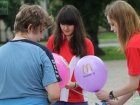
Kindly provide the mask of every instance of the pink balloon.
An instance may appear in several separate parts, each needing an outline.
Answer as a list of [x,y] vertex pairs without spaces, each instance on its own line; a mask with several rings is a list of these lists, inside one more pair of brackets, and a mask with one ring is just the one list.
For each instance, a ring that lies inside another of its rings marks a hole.
[[103,88],[104,84],[105,85],[107,78],[107,70],[106,66],[103,61],[99,58],[95,56],[84,56],[86,57],[82,57],[78,62],[75,68],[74,73],[75,78],[79,86],[83,89],[90,92],[96,92]]
[[68,66],[68,64],[65,59],[61,56],[55,53],[52,53],[53,56],[56,63],[57,68],[60,75],[62,79],[61,83],[60,81],[59,84],[61,90],[63,87],[66,87],[64,86],[68,83],[70,76],[70,70]]

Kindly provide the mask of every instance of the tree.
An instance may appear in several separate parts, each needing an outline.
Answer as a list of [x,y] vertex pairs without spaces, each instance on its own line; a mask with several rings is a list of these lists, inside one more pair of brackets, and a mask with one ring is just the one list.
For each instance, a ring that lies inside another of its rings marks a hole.
[[[106,18],[104,15],[104,12],[106,5],[115,0],[95,0],[97,1],[91,0],[79,0],[81,1],[73,0],[49,0],[49,2],[53,2],[54,3],[52,7],[54,8],[50,10],[55,14],[53,14],[55,17],[58,12],[60,7],[60,5],[58,9],[58,7],[59,6],[55,5],[55,3],[56,2],[58,3],[63,2],[63,5],[61,7],[64,5],[69,4],[71,4],[75,6],[80,12],[83,19],[83,20],[86,30],[90,37],[92,42],[93,42],[95,49],[95,55],[103,55],[104,53],[98,46],[99,43],[97,35],[98,33],[98,27],[101,26],[106,27],[104,28],[109,28],[109,24],[108,26]],[[139,5],[140,4],[140,0],[124,0],[126,1],[135,8],[138,13],[140,14]]]
[[[22,2],[32,4],[39,4],[39,0],[24,0],[26,1],[22,0],[9,0],[8,3],[8,15],[1,15],[0,18],[1,19],[3,20],[6,26],[5,31],[6,32],[9,27],[12,32],[13,32],[14,28],[14,23],[16,15],[19,10],[20,6],[21,6]],[[7,37],[7,34],[6,35]]]
[[[13,27],[15,18],[15,16],[20,6],[21,2],[20,0],[13,0],[15,1],[9,0],[8,3],[8,14],[6,15],[1,15],[0,18],[1,19],[3,20],[6,26],[5,30],[5,34],[7,30],[10,26],[11,31],[13,31]],[[7,41],[8,41],[7,37],[7,33],[6,36]]]
[[48,13],[54,16],[55,18],[57,16],[58,12],[61,8],[63,6],[63,2],[60,0],[47,0],[47,4],[48,10],[46,11],[50,12]]
[[[105,16],[103,15],[104,13],[103,14],[106,5],[109,3],[110,3],[111,0],[95,0],[97,1],[91,0],[79,0],[81,1],[73,0],[61,0],[61,1],[59,0],[60,1],[58,2],[63,2],[63,5],[70,4],[75,6],[80,12],[83,19],[84,24],[87,32],[90,37],[92,42],[93,42],[95,49],[95,55],[101,55],[105,54],[98,46],[99,43],[97,35],[98,33],[98,27],[103,25],[102,21],[103,23],[103,21],[107,22],[105,20]],[[58,8],[55,12],[57,13],[58,12]],[[54,3],[55,1],[57,2],[58,0],[56,1],[56,0],[53,0]],[[54,6],[53,6],[54,8],[56,7]],[[55,14],[54,16],[56,16]]]
[[139,8],[140,0],[124,0],[126,1],[136,10],[139,15],[140,15],[140,9]]

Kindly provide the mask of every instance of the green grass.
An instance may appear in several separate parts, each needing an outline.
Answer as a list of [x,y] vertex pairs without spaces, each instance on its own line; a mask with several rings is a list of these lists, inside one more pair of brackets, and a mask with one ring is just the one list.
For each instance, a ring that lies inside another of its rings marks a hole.
[[[105,53],[105,55],[103,56],[99,56],[99,59],[100,57],[103,61],[110,60],[118,60],[125,59],[125,55],[120,51],[117,50],[117,47],[103,47],[101,48]],[[108,33],[103,33],[98,35],[99,42],[110,42],[117,41],[117,36],[112,32],[106,32]],[[38,43],[41,43],[39,44],[46,45],[46,42],[48,41],[42,41]],[[0,46],[2,45],[1,43]]]
[[[102,60],[106,61],[107,60],[120,60],[125,59],[125,55],[120,51],[118,51],[117,47],[102,47],[104,48],[100,48],[105,52],[105,55],[101,56],[99,56]],[[117,35],[115,33],[111,32],[106,32],[108,33],[102,33],[98,35],[99,43],[116,42],[118,42]]]
[[117,47],[103,47],[105,48],[101,48],[105,53],[105,55],[101,56],[98,57],[100,58],[104,61],[109,60],[121,60],[125,59],[125,55],[120,51],[118,51]]
[[98,34],[98,38],[101,39],[117,39],[117,35],[115,33],[111,32],[108,32],[104,33]]
[[46,42],[48,41],[40,41],[39,43],[46,46]]
[[98,38],[100,43],[103,42],[117,42],[117,35],[115,33],[111,32],[108,32],[104,33],[98,34]]

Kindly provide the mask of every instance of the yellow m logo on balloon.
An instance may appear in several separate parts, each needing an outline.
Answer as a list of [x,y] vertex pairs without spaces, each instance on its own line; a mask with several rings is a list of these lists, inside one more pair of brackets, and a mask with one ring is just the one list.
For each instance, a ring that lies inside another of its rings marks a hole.
[[85,69],[87,73],[89,69],[92,71],[93,71],[91,65],[89,64],[85,64],[87,65],[83,65],[82,68],[82,72],[84,75],[85,71]]

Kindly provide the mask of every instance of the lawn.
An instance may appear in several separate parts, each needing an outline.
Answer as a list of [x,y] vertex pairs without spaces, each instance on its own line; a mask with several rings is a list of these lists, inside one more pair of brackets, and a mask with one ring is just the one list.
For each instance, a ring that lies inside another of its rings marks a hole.
[[113,39],[117,39],[117,35],[115,33],[111,32],[108,32],[104,33],[98,34],[98,39],[102,39],[107,40],[108,39],[112,40]]
[[[105,52],[105,55],[102,56],[98,56],[103,60],[118,60],[125,59],[125,55],[120,51],[119,52],[118,47],[102,47],[104,48],[100,48]],[[106,32],[108,33],[102,33],[98,35],[99,43],[103,43],[114,42],[118,42],[117,35],[115,33],[111,32]]]
[[[106,60],[118,60],[125,59],[125,55],[120,51],[118,51],[117,47],[104,47],[100,48],[105,52],[105,55],[101,56],[98,57],[105,61]],[[117,36],[112,32],[106,32],[108,33],[103,33],[98,35],[98,38],[100,43],[107,42],[117,42]],[[41,43],[39,44],[46,45],[46,42],[48,41],[42,41],[38,43]],[[0,46],[2,45],[1,43]]]
[[105,52],[105,55],[101,56],[98,57],[105,61],[108,60],[121,60],[125,59],[125,55],[120,51],[119,51],[117,47],[102,47],[104,48],[100,48]]
[[47,45],[46,44],[47,41],[40,41],[39,43],[43,45]]
[[98,38],[100,43],[109,42],[117,42],[118,41],[117,36],[115,33],[111,32],[108,32],[104,33],[98,34]]

